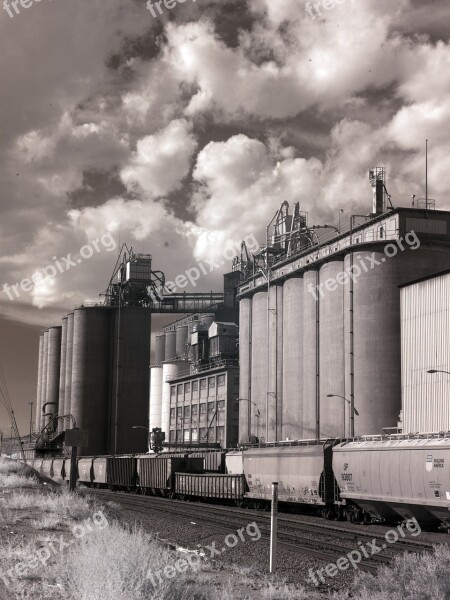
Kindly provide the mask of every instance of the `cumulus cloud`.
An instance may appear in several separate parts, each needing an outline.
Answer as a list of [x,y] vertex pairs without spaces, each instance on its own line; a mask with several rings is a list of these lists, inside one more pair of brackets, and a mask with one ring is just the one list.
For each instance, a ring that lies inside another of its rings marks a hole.
[[195,137],[192,133],[192,127],[185,119],[173,120],[166,128],[151,135],[145,136],[137,142],[137,149],[126,167],[122,170],[121,175],[123,182],[132,189],[137,184],[146,192],[156,197],[160,197],[179,189],[183,180],[189,172],[191,159],[197,145]]

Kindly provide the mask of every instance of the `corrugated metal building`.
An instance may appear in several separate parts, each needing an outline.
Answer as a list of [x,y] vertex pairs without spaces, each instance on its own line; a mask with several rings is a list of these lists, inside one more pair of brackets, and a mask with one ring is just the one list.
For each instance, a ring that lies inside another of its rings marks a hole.
[[[415,281],[401,288],[401,325],[403,433],[450,431],[450,278],[450,270],[437,275]],[[429,369],[436,372],[428,373]]]

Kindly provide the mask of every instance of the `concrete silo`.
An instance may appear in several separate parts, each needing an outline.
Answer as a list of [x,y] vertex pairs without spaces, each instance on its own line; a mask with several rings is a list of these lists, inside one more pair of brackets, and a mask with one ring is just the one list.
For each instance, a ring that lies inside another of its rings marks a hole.
[[150,369],[150,394],[149,417],[149,429],[157,428],[161,428],[162,410],[163,377],[163,365],[158,366],[152,366]]
[[301,439],[303,435],[303,287],[304,283],[302,277],[293,277],[286,280],[283,286],[283,366],[282,370],[283,398],[282,425],[280,440],[292,440]]
[[[73,346],[74,320],[74,313],[68,313],[67,318],[66,352],[65,369],[65,391],[64,414],[69,416],[71,413],[71,401],[72,379]],[[64,421],[64,428],[67,429],[72,427],[72,423],[68,421]]]
[[[65,380],[66,364],[67,342],[67,316],[62,319],[61,349],[60,366],[59,395],[58,416],[63,417],[65,414]],[[64,421],[58,421],[58,431],[64,431],[65,427]]]
[[251,373],[252,333],[252,302],[251,298],[243,298],[240,303],[239,318],[239,360],[240,368],[239,391],[239,440],[242,442],[248,442],[251,435],[256,435],[255,408],[252,404]]
[[35,422],[34,426],[36,433],[40,428],[40,416],[42,408],[42,383],[43,369],[44,347],[44,335],[42,332],[39,337],[39,350],[38,367],[37,390],[36,400],[35,415]]
[[103,307],[84,307],[74,310],[73,327],[73,353],[71,375],[71,413],[76,421],[76,426],[89,431],[89,447],[79,449],[80,455],[87,455],[104,454],[106,448],[110,369],[109,351],[110,333],[110,310]]
[[255,294],[252,298],[252,320],[251,363],[252,367],[251,374],[251,380],[252,400],[257,406],[252,405],[252,410],[254,410],[254,420],[257,437],[266,439],[267,433],[267,408],[268,374],[268,356],[267,333],[267,317],[268,313],[267,292],[262,291]]
[[318,430],[319,382],[319,301],[317,296],[314,292],[319,282],[319,274],[317,270],[310,269],[304,272],[303,303],[303,332],[302,336],[303,344],[303,439],[312,439],[316,438]]
[[166,331],[165,336],[165,360],[171,360],[176,358],[176,330],[169,330],[171,331]]
[[165,359],[165,334],[162,335],[157,335],[155,338],[155,357],[154,366],[160,366]]
[[48,330],[46,330],[43,335],[44,340],[43,345],[43,355],[42,370],[41,393],[41,399],[39,417],[39,430],[42,430],[45,425],[44,412],[44,404],[46,403],[47,395],[48,364],[48,356],[49,334]]
[[44,412],[44,421],[46,426],[50,422],[53,417],[57,415],[59,403],[59,384],[60,372],[61,346],[62,326],[51,327],[48,332],[48,352],[47,375],[47,386],[46,401],[43,406]]
[[266,351],[268,348],[269,358],[267,400],[267,441],[275,441],[281,438],[281,430],[283,410],[283,386],[282,382],[283,372],[283,285],[280,283],[270,287],[269,294],[269,304],[266,308],[266,315],[268,313],[268,339],[266,343]]
[[143,452],[148,449],[148,434],[142,429],[131,429],[137,426],[147,426],[149,419],[149,378],[150,348],[151,314],[149,310],[142,307],[110,308],[112,321],[111,326],[111,381],[112,385],[109,402],[110,412],[109,441],[108,439],[109,452],[115,454]]

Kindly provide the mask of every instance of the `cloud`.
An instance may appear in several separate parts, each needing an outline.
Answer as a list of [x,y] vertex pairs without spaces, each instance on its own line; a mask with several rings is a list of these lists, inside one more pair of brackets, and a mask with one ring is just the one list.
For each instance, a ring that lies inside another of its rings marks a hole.
[[179,189],[183,180],[189,172],[191,159],[197,145],[196,139],[192,133],[192,127],[185,119],[173,120],[166,128],[154,134],[143,137],[137,143],[137,148],[127,166],[122,169],[121,178],[125,184],[132,190],[138,184],[142,190],[155,197],[161,197]]

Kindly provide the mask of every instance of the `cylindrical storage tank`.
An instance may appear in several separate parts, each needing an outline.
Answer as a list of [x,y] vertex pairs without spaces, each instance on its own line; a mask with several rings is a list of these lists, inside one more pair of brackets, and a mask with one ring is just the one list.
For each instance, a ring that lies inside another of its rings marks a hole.
[[303,277],[294,277],[287,280],[283,286],[283,402],[281,440],[298,440],[303,438],[303,292]]
[[176,361],[172,362],[166,362],[163,364],[162,375],[162,395],[161,418],[161,429],[166,435],[166,441],[169,441],[170,423],[170,390],[171,380],[177,377],[180,370],[185,369],[187,365],[187,361]]
[[179,325],[176,330],[176,351],[177,357],[181,358],[185,358],[187,352],[188,332],[188,325]]
[[[60,373],[59,396],[59,400],[58,415],[61,417],[65,415],[65,378],[66,364],[67,342],[67,316],[62,319],[61,351],[60,366]],[[58,431],[64,431],[65,428],[64,421],[59,421],[58,426]]]
[[283,288],[281,284],[275,284],[270,287],[269,294],[269,305],[268,309],[269,331],[268,345],[269,351],[268,392],[268,436],[266,441],[271,442],[278,441],[281,436],[281,425],[283,401],[282,391],[283,361]]
[[256,434],[256,425],[253,413],[251,382],[251,360],[252,302],[252,298],[243,298],[239,303],[239,395],[239,441],[244,443],[249,441],[249,437]]
[[215,315],[211,314],[203,314],[201,315],[200,316],[200,322],[208,329],[215,320]]
[[108,448],[109,454],[129,454],[148,451],[148,433],[142,428],[132,430],[134,426],[147,427],[149,419],[149,379],[151,314],[149,310],[138,307],[127,307],[120,310],[120,320],[118,308],[113,310],[111,357],[112,373],[112,392],[109,405],[113,416],[109,433]]
[[162,362],[164,362],[165,358],[165,342],[166,336],[164,334],[155,336],[155,366],[161,366]]
[[319,283],[319,273],[315,270],[309,270],[304,273],[303,304],[303,413],[303,439],[315,439],[317,436],[319,363],[318,357],[319,347],[318,330],[319,332],[319,293],[317,287]]
[[163,366],[154,366],[150,368],[150,395],[149,418],[149,427],[150,431],[154,428],[161,428],[162,393],[163,387]]
[[43,413],[44,405],[46,401],[47,395],[48,364],[48,352],[49,334],[48,330],[44,332],[43,354],[42,371],[41,394],[41,399],[39,415],[39,430],[42,430],[45,424]]
[[35,412],[35,422],[34,426],[36,431],[39,431],[40,425],[40,415],[42,403],[41,404],[42,381],[43,360],[44,352],[44,334],[40,334],[39,339],[39,348],[38,369],[37,386],[37,390]]
[[49,328],[48,348],[47,390],[46,403],[44,407],[44,413],[45,425],[47,425],[53,417],[57,415],[59,403],[59,384],[60,372],[61,350],[61,346],[62,326]]
[[267,403],[268,369],[267,323],[268,308],[266,292],[257,292],[252,299],[252,348],[251,362],[252,366],[251,379],[252,398],[260,412],[252,404],[252,420],[255,424],[256,432],[257,437],[266,439],[268,434],[266,426],[267,422]]
[[[353,287],[353,319],[349,321],[348,337],[353,327],[354,379],[354,405],[360,416],[354,415],[355,435],[368,434],[381,434],[384,427],[396,427],[401,407],[401,351],[400,328],[400,285],[448,269],[448,249],[422,241],[419,248],[413,250],[407,245],[402,251],[395,242],[382,247],[374,246],[346,256],[344,270],[353,269],[355,283],[351,279],[347,286],[349,299]],[[351,379],[350,366],[352,361],[346,360],[347,379]]]
[[176,331],[167,331],[165,335],[165,360],[167,361],[176,358]]
[[79,454],[83,456],[106,454],[106,427],[108,411],[108,393],[110,381],[109,372],[110,309],[102,307],[77,308],[74,313],[73,336],[72,382],[71,395],[71,413],[75,419],[77,428],[88,430],[89,434],[89,445],[79,449]]
[[[65,398],[64,415],[71,415],[71,400],[72,378],[73,347],[74,314],[74,313],[67,314],[67,328],[66,351],[65,378]],[[72,426],[70,421],[64,421],[64,429],[71,428]]]
[[319,370],[320,375],[319,386],[320,408],[319,412],[320,422],[320,438],[341,437],[349,433],[344,425],[345,421],[345,399],[338,397],[327,397],[328,394],[346,397],[345,380],[344,347],[344,300],[345,286],[337,281],[342,280],[344,265],[343,259],[330,261],[321,267],[319,277],[322,284],[319,295],[319,313],[320,317],[319,338],[320,357]]

